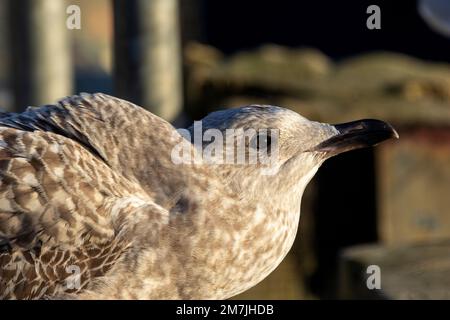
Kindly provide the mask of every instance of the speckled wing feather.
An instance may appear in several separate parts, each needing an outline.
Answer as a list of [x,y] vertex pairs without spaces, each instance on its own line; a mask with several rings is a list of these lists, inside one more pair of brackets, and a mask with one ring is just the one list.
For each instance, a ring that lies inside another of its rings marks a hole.
[[[127,232],[127,227],[133,228],[132,222],[142,208],[146,210],[145,218],[154,220],[152,225],[157,226],[168,212],[162,206],[170,206],[177,194],[177,188],[183,187],[183,175],[175,172],[177,168],[172,164],[165,148],[177,142],[173,140],[173,129],[169,124],[138,107],[124,101],[101,94],[70,97],[56,104],[28,110],[21,114],[5,114],[0,117],[0,298],[36,298],[60,296],[92,288],[97,277],[103,276],[118,264],[124,253],[133,241],[132,232]],[[67,280],[72,273],[80,271],[80,286],[68,287]],[[179,185],[163,184],[165,179],[174,179]],[[161,176],[158,169],[165,169],[168,176]]]
[[0,125],[6,126],[23,130],[39,130],[58,134],[78,142],[89,151],[109,165],[113,170],[130,180],[136,181],[146,190],[152,194],[158,203],[170,206],[174,194],[185,186],[190,174],[185,170],[187,166],[174,165],[171,159],[171,152],[174,146],[179,143],[182,138],[176,131],[172,125],[142,108],[124,100],[101,93],[93,94],[84,94],[68,97],[53,105],[48,105],[37,108],[29,107],[26,112],[18,114],[9,113],[0,116]]

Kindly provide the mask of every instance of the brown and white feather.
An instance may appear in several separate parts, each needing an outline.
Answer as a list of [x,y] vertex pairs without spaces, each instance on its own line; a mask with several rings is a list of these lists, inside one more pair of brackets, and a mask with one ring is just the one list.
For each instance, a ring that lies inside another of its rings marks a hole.
[[[182,163],[176,165],[171,158],[172,149],[184,139],[169,123],[133,104],[104,94],[82,94],[61,100],[57,104],[28,109],[21,114],[0,114],[0,298],[35,299],[43,298],[126,299],[215,299],[228,298],[253,286],[266,277],[281,261],[290,249],[297,231],[301,194],[323,159],[300,155],[283,164],[284,175],[260,176],[255,166],[232,167]],[[235,124],[283,125],[283,133],[296,129],[301,135],[312,127],[317,134],[316,140],[305,137],[305,145],[309,146],[335,133],[328,127],[321,127],[293,113],[276,108],[249,107],[242,109],[242,118],[237,118]],[[81,272],[81,287],[69,289],[65,280],[71,275],[69,266],[77,266]],[[280,148],[291,156],[298,150],[298,143]],[[302,162],[304,166],[295,166],[295,161]],[[196,153],[192,145],[189,152]]]

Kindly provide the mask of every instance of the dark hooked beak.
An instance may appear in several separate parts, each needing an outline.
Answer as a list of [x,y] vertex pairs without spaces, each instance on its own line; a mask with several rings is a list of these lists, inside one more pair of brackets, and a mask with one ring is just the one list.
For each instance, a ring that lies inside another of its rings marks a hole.
[[330,157],[351,150],[373,146],[379,143],[392,138],[398,139],[399,136],[395,129],[389,124],[379,120],[369,119],[360,120],[336,125],[333,126],[340,132],[338,134],[324,141],[315,147],[313,151],[325,152]]

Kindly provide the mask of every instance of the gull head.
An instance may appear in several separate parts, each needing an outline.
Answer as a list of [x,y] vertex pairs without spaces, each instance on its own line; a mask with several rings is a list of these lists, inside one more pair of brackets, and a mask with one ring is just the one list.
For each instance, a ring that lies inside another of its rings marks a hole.
[[236,274],[236,286],[230,287],[224,296],[229,297],[249,288],[261,281],[281,262],[293,244],[299,224],[301,199],[305,188],[323,162],[327,159],[340,153],[360,148],[372,146],[390,138],[398,138],[397,132],[388,123],[377,120],[361,120],[335,125],[311,121],[291,110],[273,106],[252,105],[244,107],[215,112],[196,122],[186,131],[198,154],[202,154],[201,165],[211,167],[210,176],[219,175],[218,183],[228,186],[237,200],[240,210],[226,210],[227,221],[236,222],[236,230],[240,230],[238,241],[233,247],[246,252],[265,252],[262,256],[256,255],[249,265],[247,260],[235,260],[243,272]]
[[244,107],[213,112],[189,128],[191,136],[202,136],[193,144],[202,151],[204,162],[213,165],[223,176],[225,181],[238,190],[246,190],[242,194],[263,196],[269,196],[272,200],[274,190],[282,194],[291,194],[293,190],[301,195],[304,189],[322,163],[327,159],[340,153],[356,149],[373,146],[385,140],[392,138],[398,138],[398,134],[390,124],[379,120],[367,119],[334,125],[311,121],[291,110],[275,106],[261,105],[252,105]]

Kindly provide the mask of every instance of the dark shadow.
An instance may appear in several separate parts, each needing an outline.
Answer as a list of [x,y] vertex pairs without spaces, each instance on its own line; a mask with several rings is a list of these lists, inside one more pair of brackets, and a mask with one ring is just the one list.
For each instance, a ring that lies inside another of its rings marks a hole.
[[335,298],[338,263],[338,255],[341,249],[352,245],[377,241],[376,204],[376,190],[374,166],[374,150],[369,148],[342,154],[325,162],[317,174],[317,201],[315,205],[315,241],[318,263],[318,268],[311,280],[311,289],[322,298]]

